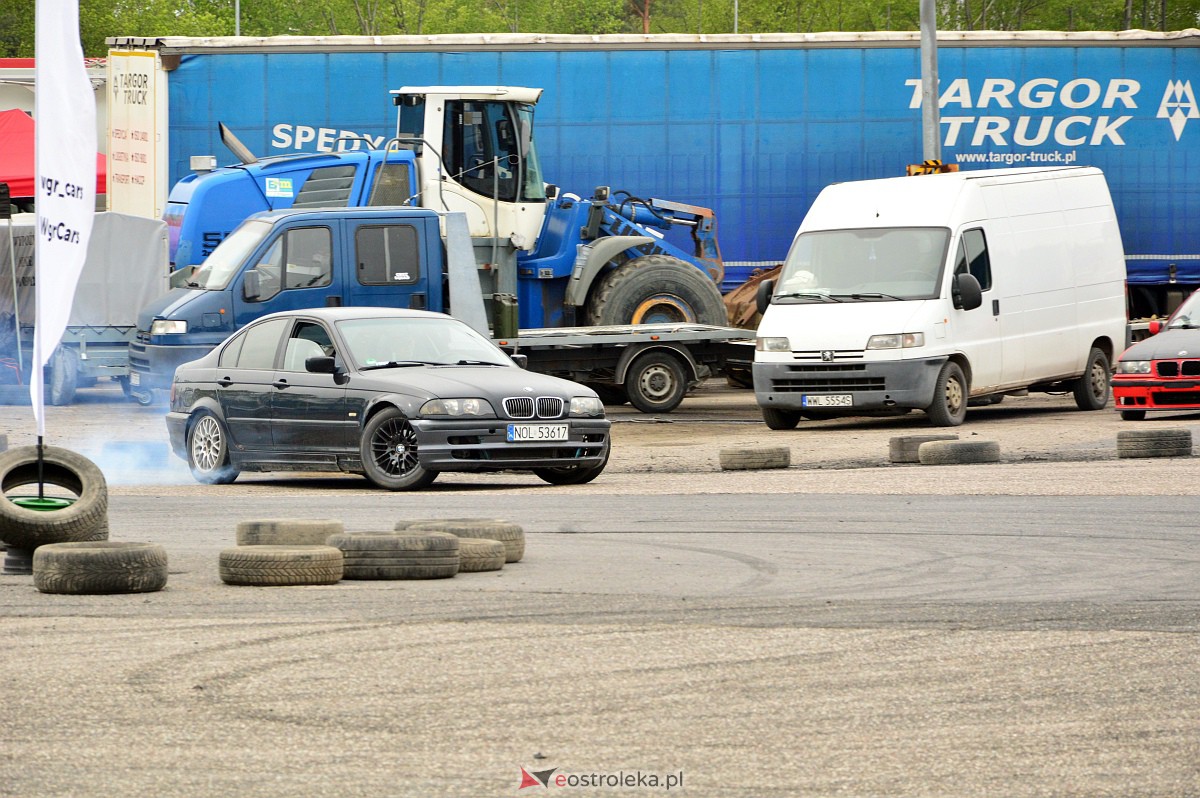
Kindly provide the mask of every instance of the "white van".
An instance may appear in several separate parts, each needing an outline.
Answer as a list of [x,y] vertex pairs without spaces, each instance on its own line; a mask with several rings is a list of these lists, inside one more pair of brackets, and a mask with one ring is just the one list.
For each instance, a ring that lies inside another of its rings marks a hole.
[[821,191],[801,224],[778,279],[761,285],[757,302],[763,317],[758,329],[753,375],[756,398],[769,428],[792,429],[800,419],[924,411],[935,426],[961,425],[968,405],[999,401],[1006,393],[1022,391],[1071,391],[1080,409],[1098,410],[1108,404],[1110,365],[1124,346],[1126,323],[1124,254],[1109,191],[1100,169],[1070,167],[963,172],[841,183]]

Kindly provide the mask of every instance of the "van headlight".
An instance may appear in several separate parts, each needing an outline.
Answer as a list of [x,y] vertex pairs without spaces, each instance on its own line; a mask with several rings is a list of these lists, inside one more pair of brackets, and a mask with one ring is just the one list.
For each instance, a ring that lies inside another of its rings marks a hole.
[[756,337],[756,350],[766,352],[791,352],[789,339],[785,337]]
[[151,322],[150,335],[177,334],[187,334],[187,320],[180,320],[156,319]]
[[435,399],[425,402],[421,407],[419,413],[422,417],[435,417],[439,416],[458,417],[468,416],[473,417],[495,417],[494,407],[484,398],[460,398],[458,399]]
[[924,333],[901,333],[899,334],[890,334],[874,335],[869,338],[866,349],[871,350],[877,350],[920,347],[924,345]]
[[1116,368],[1116,373],[1127,374],[1149,374],[1151,371],[1151,361],[1139,360],[1131,360],[1129,361],[1119,361]]
[[602,402],[599,398],[593,397],[572,397],[570,401],[569,414],[572,417],[590,417],[603,416],[604,412],[604,407]]

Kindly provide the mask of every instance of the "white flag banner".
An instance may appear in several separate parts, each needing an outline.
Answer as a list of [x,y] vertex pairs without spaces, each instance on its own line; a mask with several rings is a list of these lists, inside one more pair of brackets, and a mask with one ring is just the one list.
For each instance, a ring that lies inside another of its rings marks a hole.
[[96,205],[96,107],[94,94],[86,72],[80,40],[77,0],[37,0],[35,23],[35,120],[36,126],[35,155],[36,169],[35,322],[31,379],[31,396],[39,439],[44,433],[44,390],[42,370],[59,343],[66,328],[77,283],[86,255]]

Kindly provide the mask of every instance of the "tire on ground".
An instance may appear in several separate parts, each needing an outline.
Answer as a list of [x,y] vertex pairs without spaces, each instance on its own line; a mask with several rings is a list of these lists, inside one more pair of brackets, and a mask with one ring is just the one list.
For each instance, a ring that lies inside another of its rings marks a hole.
[[345,532],[343,522],[330,519],[264,519],[238,522],[236,529],[236,542],[238,546],[259,545],[326,545],[328,536]]
[[452,534],[433,531],[418,531],[407,529],[403,531],[391,532],[346,533],[331,535],[328,539],[328,544],[342,550],[345,564],[344,579],[428,579],[453,577],[459,570],[460,564],[459,552],[460,540]]
[[926,465],[988,463],[1000,462],[1000,447],[998,442],[990,441],[939,440],[922,443],[918,448],[919,463]]
[[47,544],[39,547],[33,553],[32,570],[35,588],[44,593],[86,595],[155,592],[166,586],[168,575],[168,560],[165,548],[159,544],[128,542],[98,541]]
[[336,583],[343,578],[343,556],[341,551],[333,546],[253,545],[225,549],[219,553],[219,575],[222,581],[229,585],[266,586],[328,585]]
[[1119,431],[1117,435],[1118,458],[1187,457],[1192,456],[1192,435],[1190,429],[1139,429]]
[[507,554],[504,544],[500,541],[481,538],[461,538],[460,543],[460,572],[481,572],[501,570],[505,563]]
[[727,323],[727,311],[716,283],[695,266],[668,255],[652,254],[632,259],[614,269],[598,281],[588,302],[587,312],[589,325],[608,325],[662,322],[687,322],[723,326]]
[[460,538],[481,538],[499,541],[504,544],[506,552],[506,563],[513,563],[522,560],[525,550],[525,533],[520,525],[499,519],[467,518],[458,519],[438,519],[408,522],[407,531],[438,531],[450,533]]
[[32,550],[43,544],[95,540],[101,532],[107,538],[107,485],[103,474],[95,464],[76,452],[52,446],[44,446],[41,478],[43,483],[66,489],[77,497],[73,503],[58,510],[37,510],[19,506],[3,495],[23,486],[37,485],[39,478],[37,446],[22,446],[0,453],[0,537],[9,547]]
[[920,463],[918,452],[919,448],[923,443],[935,441],[955,440],[959,439],[957,434],[938,435],[918,435],[893,437],[889,439],[889,461],[893,463]]
[[720,470],[744,470],[789,468],[791,461],[791,452],[789,447],[733,447],[720,450],[719,455]]

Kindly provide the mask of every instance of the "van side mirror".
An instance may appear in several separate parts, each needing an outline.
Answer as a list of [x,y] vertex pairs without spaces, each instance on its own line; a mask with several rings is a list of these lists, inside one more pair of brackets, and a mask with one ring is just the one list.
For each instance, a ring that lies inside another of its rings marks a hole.
[[260,277],[259,272],[255,269],[250,269],[243,275],[243,295],[245,299],[250,300],[258,299],[260,295]]
[[955,275],[952,286],[952,301],[955,308],[967,311],[980,307],[982,303],[982,290],[978,279],[973,275],[966,272]]
[[769,279],[761,282],[757,288],[755,300],[757,310],[760,315],[764,313],[770,303],[771,296],[773,295],[775,286],[775,280]]
[[512,354],[508,356],[516,365],[523,369],[527,369],[528,365],[528,356],[524,354]]

